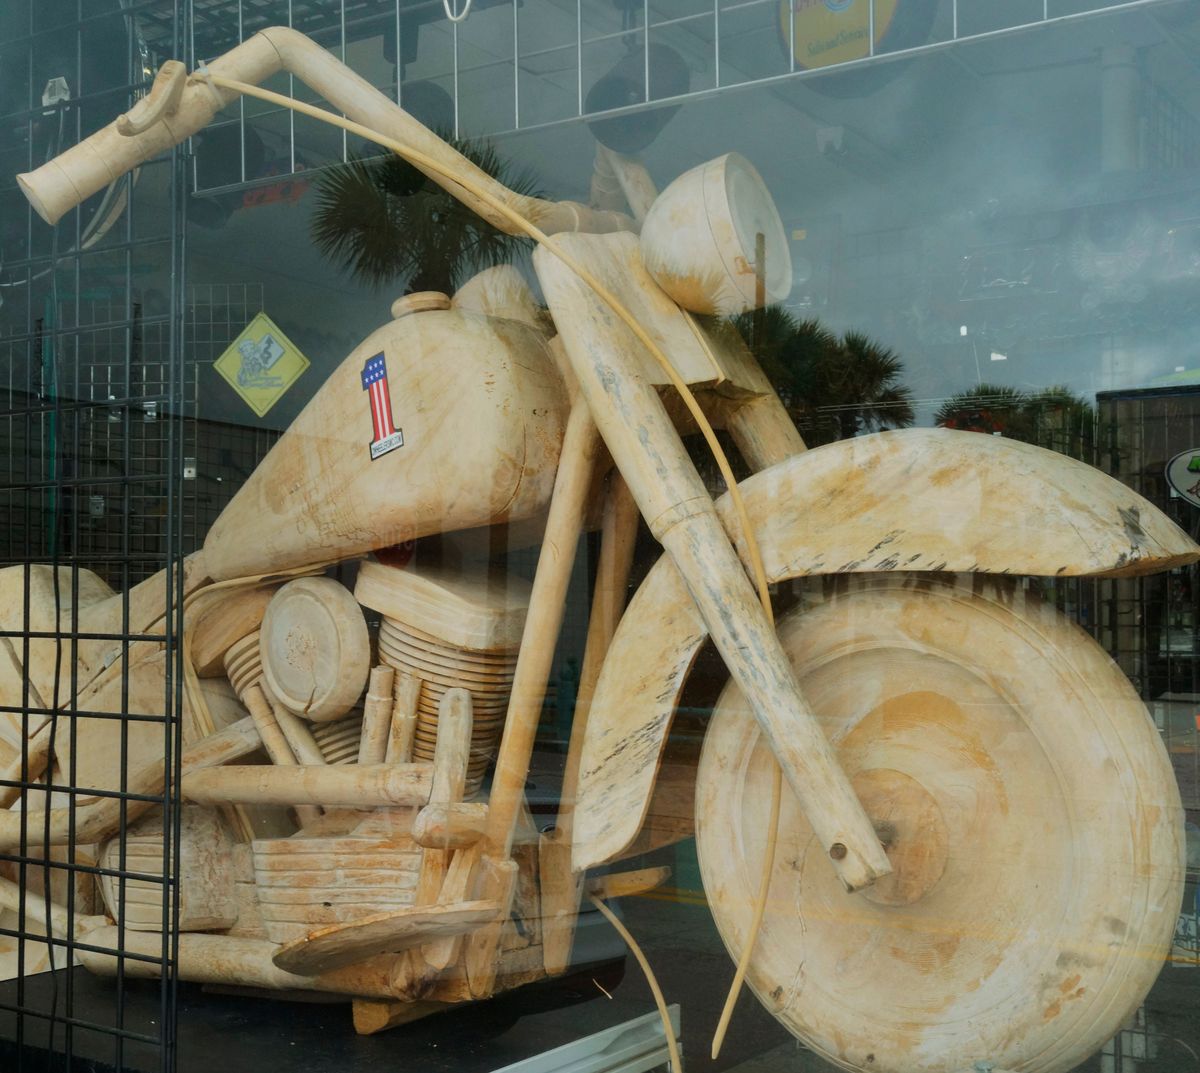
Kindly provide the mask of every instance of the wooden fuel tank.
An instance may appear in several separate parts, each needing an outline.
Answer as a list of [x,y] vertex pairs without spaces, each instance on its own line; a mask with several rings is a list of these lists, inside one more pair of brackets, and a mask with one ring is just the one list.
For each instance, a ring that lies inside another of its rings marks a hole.
[[240,577],[351,556],[429,534],[518,520],[539,512],[549,501],[563,436],[567,407],[564,387],[541,334],[525,324],[449,308],[448,298],[411,295],[393,307],[401,315],[372,334],[344,360],[296,419],[211,528],[204,547],[206,567],[214,580]]

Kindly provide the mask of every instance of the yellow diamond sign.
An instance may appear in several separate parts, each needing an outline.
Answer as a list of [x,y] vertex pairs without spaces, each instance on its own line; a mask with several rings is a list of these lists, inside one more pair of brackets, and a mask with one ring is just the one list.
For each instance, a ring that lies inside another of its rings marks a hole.
[[309,366],[309,361],[265,313],[259,313],[213,365],[220,374],[259,417],[264,416]]

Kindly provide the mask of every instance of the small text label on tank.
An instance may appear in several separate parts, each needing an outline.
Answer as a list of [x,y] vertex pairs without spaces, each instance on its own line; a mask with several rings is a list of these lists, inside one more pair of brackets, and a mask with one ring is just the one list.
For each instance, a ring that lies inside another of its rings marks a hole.
[[362,388],[369,393],[370,406],[373,425],[373,436],[370,446],[370,457],[374,460],[404,444],[403,432],[395,428],[392,418],[392,411],[384,353],[380,352],[365,363],[361,376]]

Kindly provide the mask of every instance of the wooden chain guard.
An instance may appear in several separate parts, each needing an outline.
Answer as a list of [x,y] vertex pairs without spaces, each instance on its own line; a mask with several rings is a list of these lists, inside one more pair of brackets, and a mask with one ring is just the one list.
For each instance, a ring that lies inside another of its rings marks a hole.
[[[1041,1073],[1069,1070],[1113,1036],[1149,991],[1169,948],[1183,884],[1182,809],[1169,760],[1144,707],[1118,668],[1085,633],[1018,587],[882,576],[841,581],[829,595],[786,616],[778,630],[807,696],[885,842],[896,872],[859,896],[845,893],[784,782],[779,842],[764,920],[749,967],[748,983],[765,1006],[808,1046],[842,1067],[876,1073],[957,1073],[983,1067]],[[729,685],[715,708],[697,776],[697,841],[705,890],[730,955],[738,958],[750,923],[762,869],[773,761],[737,688]]]

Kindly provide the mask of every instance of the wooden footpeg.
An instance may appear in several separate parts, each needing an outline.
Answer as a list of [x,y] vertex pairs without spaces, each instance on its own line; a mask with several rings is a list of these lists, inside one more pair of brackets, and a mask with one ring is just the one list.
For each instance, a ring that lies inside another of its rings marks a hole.
[[620,897],[636,895],[655,889],[667,880],[671,873],[670,867],[663,866],[643,869],[629,872],[604,875],[588,881],[586,891],[602,901]]
[[427,848],[448,849],[463,849],[475,844],[484,834],[487,821],[487,804],[482,802],[454,802],[447,804],[429,804],[419,811],[413,824],[412,835],[417,843]]
[[446,905],[416,906],[389,913],[376,914],[351,922],[313,931],[307,937],[283,945],[271,959],[278,968],[301,975],[313,976],[384,954],[397,953],[421,944],[466,933],[495,920],[502,909],[498,901],[467,901]]

